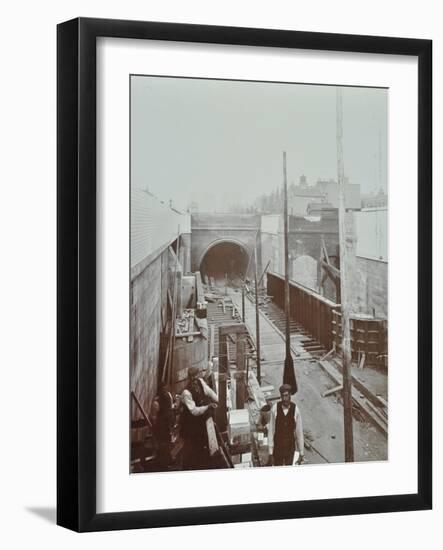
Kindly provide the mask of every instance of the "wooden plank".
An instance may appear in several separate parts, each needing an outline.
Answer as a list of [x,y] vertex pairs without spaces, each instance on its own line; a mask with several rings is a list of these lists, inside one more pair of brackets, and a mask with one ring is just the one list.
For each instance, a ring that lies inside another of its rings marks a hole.
[[322,245],[322,248],[324,257],[328,265],[331,265],[328,253],[326,247],[325,242],[323,236],[322,237],[321,241]]
[[144,419],[149,426],[150,427],[152,427],[152,424],[149,419],[141,404],[136,395],[134,391],[132,389],[131,394],[131,396],[134,400]]
[[259,410],[260,409],[267,404],[265,397],[261,389],[256,376],[254,372],[250,370],[249,372],[248,385],[254,400]]
[[[387,426],[386,422],[382,421],[360,397],[360,393],[354,385],[352,388],[352,402],[363,414],[367,420],[380,430],[387,437]],[[332,365],[327,361],[319,361],[319,364],[337,385],[342,385],[342,374]]]
[[218,428],[221,432],[225,432],[227,428],[227,387],[228,365],[228,350],[226,334],[222,334],[219,329],[219,350],[218,355],[219,359],[218,364],[218,390],[219,404],[216,410]]
[[330,349],[321,359],[321,360],[325,360],[326,359],[335,351],[334,348]]
[[[329,306],[334,308],[340,305],[336,303],[323,296],[320,295],[315,291],[298,283],[291,279],[290,283],[290,287],[293,289],[298,290],[302,292],[306,295],[310,295],[319,301]],[[284,281],[284,276],[281,275],[275,272],[269,272],[268,275],[272,278],[274,278],[280,281]]]
[[383,398],[379,395],[376,394],[377,401],[378,400],[381,404],[381,405],[387,409],[388,409],[388,402]]
[[[387,408],[387,402],[382,398],[375,394],[364,385],[359,379],[352,375],[352,383],[359,392],[361,393],[370,401],[376,406],[381,406]],[[338,358],[334,358],[334,364],[340,373],[342,368]]]
[[220,325],[219,328],[219,336],[246,333],[247,331],[245,324],[241,323],[235,323],[233,324],[228,324]]
[[198,271],[195,272],[196,288],[196,301],[199,302],[204,302],[204,291],[202,283],[201,273]]
[[211,458],[219,449],[219,447],[216,433],[213,418],[209,417],[206,421],[206,427],[208,439],[208,443],[209,451]]
[[334,266],[330,264],[329,264],[323,260],[322,260],[321,264],[327,271],[331,273],[333,277],[338,278],[340,277],[340,270],[338,269]]
[[169,246],[169,251],[171,254],[175,263],[178,263],[178,258],[175,252],[172,247],[173,246]]
[[329,376],[332,380],[337,386],[342,384],[342,377],[340,372],[327,361],[320,360],[318,363]]
[[366,402],[372,411],[379,417],[382,422],[386,422],[386,418],[380,410],[368,400],[366,400]]
[[245,355],[246,351],[246,344],[244,335],[240,335],[237,337],[236,348],[236,365],[237,371],[235,374],[235,386],[236,390],[235,397],[236,408],[242,408],[244,407],[246,392],[245,381],[246,359]]
[[210,332],[209,349],[209,359],[212,360],[214,356],[215,336],[215,326],[212,322],[209,327]]
[[321,397],[326,397],[332,394],[340,391],[343,389],[343,385],[341,384],[327,390],[321,394],[323,396]]
[[168,299],[171,309],[173,308],[173,304],[172,299],[169,288],[167,290],[167,295]]
[[199,331],[195,331],[193,332],[189,332],[181,333],[177,332],[176,335],[177,338],[184,338],[196,336],[201,336],[201,332]]

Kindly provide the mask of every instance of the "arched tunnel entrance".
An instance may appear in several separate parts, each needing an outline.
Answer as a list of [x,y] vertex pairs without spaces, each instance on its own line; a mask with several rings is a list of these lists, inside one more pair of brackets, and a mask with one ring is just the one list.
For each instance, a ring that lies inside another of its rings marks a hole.
[[231,284],[239,284],[241,279],[245,277],[249,262],[249,253],[243,245],[237,242],[224,240],[211,245],[204,253],[200,263],[200,270],[205,279],[213,277],[215,284],[224,282],[226,274]]

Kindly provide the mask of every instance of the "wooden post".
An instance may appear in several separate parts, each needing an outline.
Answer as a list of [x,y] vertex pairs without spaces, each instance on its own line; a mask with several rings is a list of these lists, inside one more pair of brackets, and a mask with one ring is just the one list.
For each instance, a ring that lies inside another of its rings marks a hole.
[[209,347],[208,345],[209,351],[209,360],[211,360],[212,361],[215,354],[214,352],[215,340],[215,328],[214,324],[211,323],[209,326]]
[[171,331],[167,354],[167,361],[162,376],[162,381],[166,383],[171,388],[173,377],[173,360],[175,340],[177,305],[177,282],[178,262],[178,258],[180,247],[180,225],[178,225],[177,236],[177,253],[174,253],[172,248],[170,246],[170,250],[173,256],[175,267],[174,265],[173,286],[173,295],[171,305]]
[[242,288],[242,321],[245,322],[245,287],[243,283]]
[[271,262],[271,260],[269,260],[266,265],[266,266],[261,275],[259,279],[258,284],[260,286],[263,280],[264,276],[268,269]]
[[340,257],[340,284],[341,306],[342,336],[343,376],[343,386],[344,428],[345,450],[345,462],[354,462],[352,406],[351,340],[350,337],[350,312],[348,290],[347,255],[346,238],[346,224],[344,168],[343,155],[343,122],[342,89],[337,86],[336,93],[337,138],[337,165],[339,196],[339,235]]
[[218,370],[218,399],[219,403],[216,410],[217,426],[220,432],[226,432],[227,428],[227,380],[229,373],[228,346],[227,340],[230,334],[236,334],[237,338],[241,335],[246,333],[247,329],[243,323],[236,323],[234,324],[223,325],[219,326],[219,347]]
[[283,191],[284,213],[284,256],[285,278],[284,297],[285,295],[285,356],[283,378],[283,383],[291,385],[291,393],[294,394],[298,391],[291,351],[290,332],[290,299],[289,276],[289,257],[288,234],[288,216],[287,193],[286,153],[287,152],[283,152],[283,174],[284,186]]
[[261,384],[261,363],[260,340],[260,330],[259,315],[258,292],[258,285],[257,262],[257,250],[255,246],[254,250],[255,268],[254,272],[255,290],[255,301],[256,323],[256,350],[257,358],[256,362],[257,366],[257,379],[259,384]]
[[217,413],[217,424],[220,432],[225,432],[227,429],[227,387],[228,365],[228,359],[227,334],[223,334],[219,328],[219,345],[218,378],[218,406],[216,411]]
[[244,408],[245,398],[245,340],[244,335],[238,334],[236,344],[236,373],[235,377],[236,381],[236,408],[240,409]]

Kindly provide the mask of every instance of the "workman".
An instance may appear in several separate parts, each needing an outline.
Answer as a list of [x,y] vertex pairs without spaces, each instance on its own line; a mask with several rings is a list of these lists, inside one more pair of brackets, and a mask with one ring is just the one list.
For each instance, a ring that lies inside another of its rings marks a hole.
[[210,461],[206,423],[207,418],[212,416],[213,409],[217,407],[218,399],[217,395],[200,376],[200,368],[191,366],[188,370],[188,385],[182,393],[182,400],[183,406],[181,423],[182,427],[182,434],[184,439],[183,460],[183,469],[188,470],[205,469],[209,467]]
[[172,432],[175,422],[175,406],[172,394],[168,390],[167,386],[164,382],[160,382],[158,392],[153,402],[151,409],[151,418],[153,430],[157,445],[157,459],[159,464],[159,468],[168,469],[172,462],[171,452],[172,438]]
[[304,442],[302,420],[298,406],[291,399],[291,386],[287,384],[283,384],[279,389],[282,400],[273,405],[270,416],[268,430],[269,463],[276,466],[283,465],[293,465],[294,455],[297,444],[297,449],[299,453],[297,464],[303,463],[304,459]]

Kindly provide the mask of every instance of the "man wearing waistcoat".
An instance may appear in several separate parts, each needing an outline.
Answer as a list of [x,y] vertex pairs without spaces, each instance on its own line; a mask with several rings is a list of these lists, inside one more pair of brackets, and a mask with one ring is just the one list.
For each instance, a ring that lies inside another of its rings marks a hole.
[[211,415],[212,409],[216,408],[218,401],[217,395],[206,383],[200,376],[200,370],[196,367],[189,367],[188,372],[189,382],[182,394],[183,409],[181,422],[182,424],[182,434],[184,439],[183,458],[183,469],[188,470],[207,469],[210,465],[210,460],[206,422],[207,418]]
[[280,387],[281,400],[272,406],[270,417],[268,431],[268,443],[270,459],[270,463],[277,466],[282,465],[292,465],[296,446],[299,452],[298,464],[302,463],[304,459],[304,443],[302,422],[300,412],[297,406],[291,399],[291,385],[285,384]]

